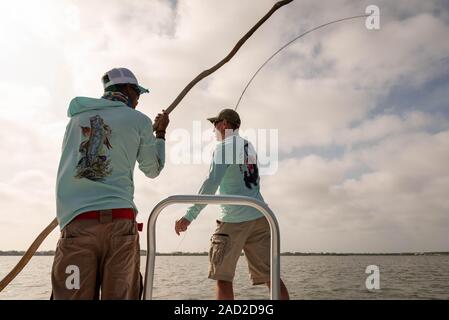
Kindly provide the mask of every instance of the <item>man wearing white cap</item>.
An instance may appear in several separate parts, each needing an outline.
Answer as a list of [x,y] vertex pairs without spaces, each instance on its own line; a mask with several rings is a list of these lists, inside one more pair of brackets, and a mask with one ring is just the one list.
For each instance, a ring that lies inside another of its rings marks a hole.
[[56,251],[52,271],[53,299],[139,299],[141,293],[140,256],[138,226],[136,219],[137,209],[133,201],[134,187],[133,176],[134,166],[138,161],[140,170],[149,178],[156,178],[163,169],[165,161],[165,131],[169,122],[168,114],[163,111],[156,117],[154,127],[150,118],[135,109],[140,95],[149,91],[141,86],[132,72],[125,68],[116,68],[105,73],[103,79],[104,94],[100,99],[83,97],[76,97],[71,101],[68,111],[70,120],[65,133],[57,177],[56,195],[57,199],[57,216],[61,232]]

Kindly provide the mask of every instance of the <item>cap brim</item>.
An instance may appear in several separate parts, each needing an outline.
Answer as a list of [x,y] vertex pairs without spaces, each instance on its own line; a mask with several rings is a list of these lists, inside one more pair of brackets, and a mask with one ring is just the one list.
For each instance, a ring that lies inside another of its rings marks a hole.
[[218,117],[213,117],[211,118],[207,118],[207,120],[211,122],[213,125],[218,119]]
[[137,85],[140,91],[140,94],[149,93],[149,89],[147,89],[139,85]]

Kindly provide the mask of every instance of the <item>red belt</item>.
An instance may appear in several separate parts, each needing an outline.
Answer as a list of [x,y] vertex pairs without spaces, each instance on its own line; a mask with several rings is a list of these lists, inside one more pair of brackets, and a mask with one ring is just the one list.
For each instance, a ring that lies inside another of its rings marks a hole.
[[119,219],[128,219],[132,220],[135,218],[135,214],[133,209],[129,208],[123,208],[121,209],[115,209],[103,210],[91,211],[83,213],[79,215],[75,218],[76,220],[95,219],[100,219],[102,215],[107,215],[111,214],[112,218]]
[[[97,219],[101,221],[111,221],[114,219],[124,219],[135,220],[135,213],[134,209],[130,208],[120,208],[118,209],[113,209],[101,210],[85,212],[77,216],[74,220],[78,220]],[[143,223],[138,223],[138,231],[142,231],[143,227]]]

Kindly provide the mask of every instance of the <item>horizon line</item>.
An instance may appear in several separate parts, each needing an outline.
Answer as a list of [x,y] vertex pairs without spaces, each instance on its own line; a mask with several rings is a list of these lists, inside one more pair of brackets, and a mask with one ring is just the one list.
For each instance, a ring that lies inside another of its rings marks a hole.
[[[316,255],[380,255],[449,255],[449,251],[417,251],[395,252],[324,252],[310,252],[288,251],[284,251],[279,254],[284,256],[295,255],[299,256]],[[172,252],[156,252],[156,255],[178,256],[181,255],[208,255],[207,251],[200,252],[180,251],[174,251]],[[22,250],[0,250],[0,256],[17,256],[24,255],[26,251]],[[55,250],[43,250],[41,251],[36,251],[33,255],[54,255]],[[140,255],[147,255],[147,250],[140,250]]]

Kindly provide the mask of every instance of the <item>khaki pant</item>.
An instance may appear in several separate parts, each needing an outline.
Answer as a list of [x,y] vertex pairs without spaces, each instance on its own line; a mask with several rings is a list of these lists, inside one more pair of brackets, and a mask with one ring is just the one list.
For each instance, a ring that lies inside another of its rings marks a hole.
[[139,238],[136,221],[125,219],[116,219],[106,222],[93,219],[87,220],[74,220],[63,229],[56,250],[52,271],[52,284],[53,296],[54,300],[77,299],[89,300],[102,299],[139,299],[141,287],[140,264],[140,253]]
[[253,285],[263,284],[270,281],[270,262],[271,234],[269,224],[265,217],[254,220],[238,223],[230,223],[217,221],[217,227],[211,239],[211,244],[209,254],[210,265],[209,268],[209,278],[216,280],[220,280],[232,282],[235,274],[236,265],[243,249],[248,264],[250,276]]

